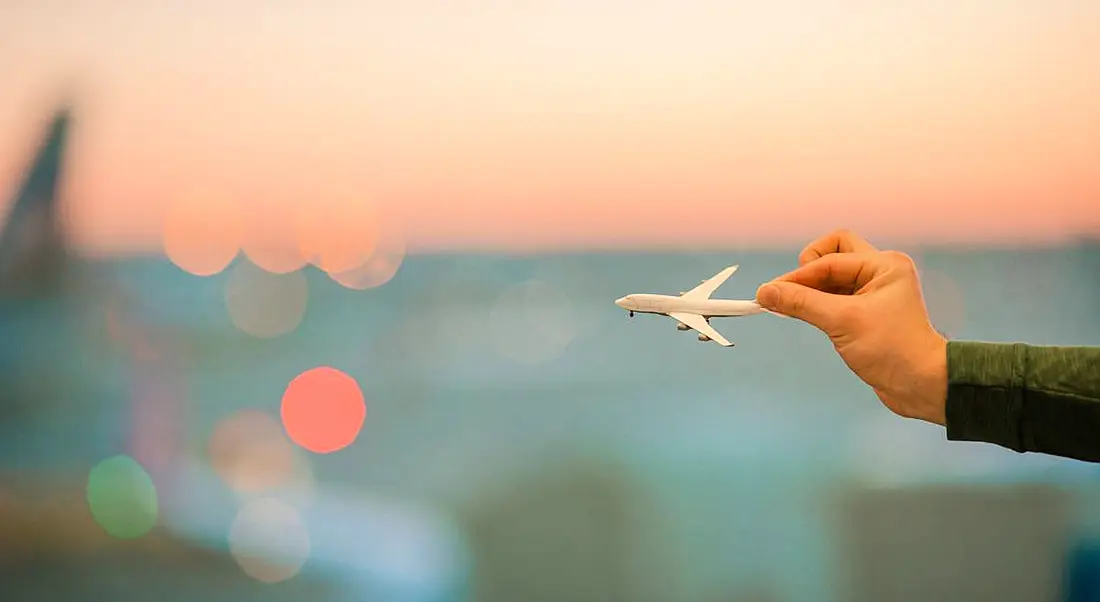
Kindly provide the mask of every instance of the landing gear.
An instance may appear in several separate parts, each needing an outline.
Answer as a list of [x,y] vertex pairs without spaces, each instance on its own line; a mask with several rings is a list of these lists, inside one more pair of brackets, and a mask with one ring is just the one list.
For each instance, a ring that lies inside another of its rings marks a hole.
[[634,311],[629,311],[629,317],[632,318],[634,317]]

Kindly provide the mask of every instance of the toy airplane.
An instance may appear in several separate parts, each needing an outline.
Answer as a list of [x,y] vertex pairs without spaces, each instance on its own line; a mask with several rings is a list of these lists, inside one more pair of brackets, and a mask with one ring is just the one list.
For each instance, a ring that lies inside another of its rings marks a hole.
[[615,301],[616,305],[629,311],[631,318],[636,313],[648,313],[668,316],[678,321],[677,329],[683,331],[691,329],[698,331],[698,341],[713,341],[723,346],[729,347],[734,345],[713,328],[710,324],[710,319],[714,317],[737,317],[761,313],[775,313],[764,308],[754,301],[742,300],[710,299],[711,294],[720,286],[739,268],[737,264],[725,269],[696,287],[677,296],[653,294],[630,294]]

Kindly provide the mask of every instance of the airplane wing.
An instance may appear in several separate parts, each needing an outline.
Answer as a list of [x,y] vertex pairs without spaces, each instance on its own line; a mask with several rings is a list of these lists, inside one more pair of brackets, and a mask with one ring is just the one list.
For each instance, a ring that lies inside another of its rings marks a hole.
[[671,317],[703,334],[723,346],[729,347],[735,345],[726,339],[711,326],[702,315],[680,312],[673,312],[668,314]]
[[726,268],[717,274],[696,287],[683,294],[683,298],[708,299],[716,289],[720,286],[738,269],[739,265],[734,265]]

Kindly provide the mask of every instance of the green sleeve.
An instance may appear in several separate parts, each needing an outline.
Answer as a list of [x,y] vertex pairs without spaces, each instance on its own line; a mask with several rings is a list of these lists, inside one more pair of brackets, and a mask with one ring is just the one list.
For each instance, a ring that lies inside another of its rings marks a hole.
[[1038,452],[1100,463],[1100,347],[1048,347],[1014,343],[950,341],[947,348],[948,388],[946,403],[947,439],[955,441],[978,441],[992,443],[1020,452]]

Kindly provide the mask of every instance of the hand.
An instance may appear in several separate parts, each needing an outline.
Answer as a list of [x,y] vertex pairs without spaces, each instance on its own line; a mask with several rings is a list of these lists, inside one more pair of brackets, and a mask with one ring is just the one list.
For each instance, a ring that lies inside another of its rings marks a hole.
[[933,328],[922,296],[919,277],[912,259],[901,252],[879,250],[853,233],[839,230],[808,245],[799,256],[800,268],[761,286],[757,293],[757,302],[769,310],[803,320],[824,332],[848,367],[875,391],[880,400],[896,414],[944,425],[947,386],[946,339]]

